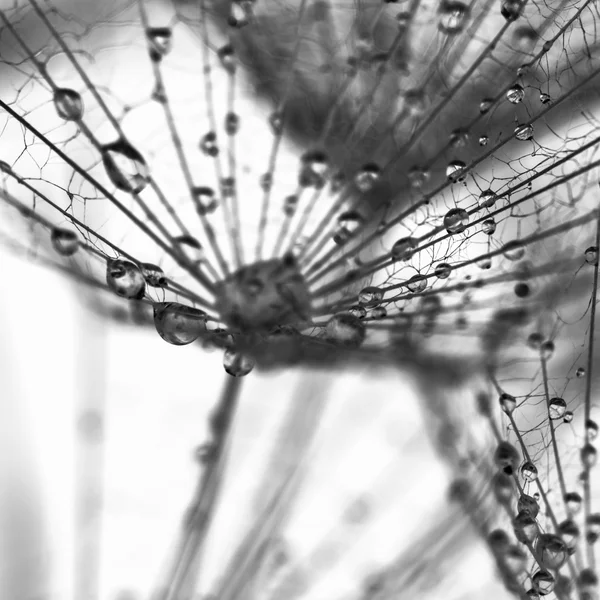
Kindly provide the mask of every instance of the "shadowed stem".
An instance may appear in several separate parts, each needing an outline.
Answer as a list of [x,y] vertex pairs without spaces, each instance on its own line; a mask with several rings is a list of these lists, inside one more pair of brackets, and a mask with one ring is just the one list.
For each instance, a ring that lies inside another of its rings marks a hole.
[[203,543],[206,538],[216,507],[230,440],[230,433],[241,387],[242,379],[228,375],[220,400],[209,421],[212,438],[209,457],[200,478],[193,498],[184,516],[183,529],[165,580],[158,593],[154,595],[155,600],[184,600],[193,593],[199,574],[199,564]]

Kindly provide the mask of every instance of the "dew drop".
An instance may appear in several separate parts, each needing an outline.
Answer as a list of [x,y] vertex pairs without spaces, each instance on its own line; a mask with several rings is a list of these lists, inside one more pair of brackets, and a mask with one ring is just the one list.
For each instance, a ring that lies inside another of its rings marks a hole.
[[600,535],[600,513],[594,513],[587,517],[586,521],[588,528],[587,539],[588,543],[594,544],[598,539]]
[[515,397],[507,393],[502,393],[499,398],[499,402],[502,409],[506,414],[511,415],[516,407],[517,402]]
[[108,260],[107,265],[106,278],[109,288],[119,296],[131,299],[139,299],[144,296],[145,286],[145,280],[141,271],[134,263],[124,260],[117,259],[115,260]]
[[418,166],[412,166],[408,173],[409,182],[412,188],[417,189],[421,189],[425,184],[429,178],[430,174],[428,170]]
[[479,106],[479,110],[480,114],[486,114],[492,107],[494,103],[494,100],[489,98],[485,98],[480,101]]
[[566,545],[568,549],[574,548],[580,535],[580,531],[578,526],[576,524],[572,519],[567,519],[560,524],[558,528],[558,533]]
[[462,2],[450,0],[442,0],[438,10],[438,29],[442,32],[448,34],[455,34],[461,32],[464,28],[469,16],[469,8]]
[[255,360],[249,355],[231,348],[225,350],[223,357],[223,365],[226,372],[233,377],[243,377],[252,371],[255,365]]
[[501,6],[501,14],[508,22],[512,22],[516,20],[521,16],[524,6],[524,0],[503,0]]
[[459,208],[453,208],[448,211],[444,217],[443,223],[448,233],[452,235],[462,233],[466,228],[469,222],[469,216],[466,210]]
[[420,274],[416,274],[409,279],[406,283],[406,286],[409,291],[413,293],[421,293],[426,289],[427,285],[427,280],[424,276]]
[[383,299],[383,292],[380,288],[371,286],[370,287],[366,287],[360,292],[358,296],[358,300],[359,304],[367,308],[372,308],[376,307],[380,305]]
[[225,70],[232,74],[236,71],[236,61],[234,49],[231,44],[226,44],[217,50],[217,54],[220,61]]
[[506,98],[509,102],[513,104],[517,104],[521,102],[524,98],[525,94],[524,88],[519,84],[515,84],[507,90],[506,94]]
[[496,229],[496,223],[494,218],[490,218],[483,221],[481,227],[482,232],[488,235],[492,235],[495,233]]
[[371,311],[371,315],[373,319],[378,320],[385,318],[387,315],[387,310],[386,308],[382,306],[378,306]]
[[585,259],[586,263],[594,266],[598,265],[598,248],[595,246],[589,246],[585,251]]
[[529,140],[533,138],[533,126],[530,124],[520,124],[515,128],[514,132],[516,139],[521,141],[525,141]]
[[539,99],[542,104],[548,104],[551,102],[551,98],[549,94],[545,93],[540,93]]
[[[514,489],[513,481],[510,475],[503,472],[495,473],[492,483],[494,494],[497,500],[501,503],[506,503],[512,500]],[[517,461],[518,463],[518,456]]]
[[206,313],[201,310],[174,302],[161,302],[154,304],[154,322],[156,330],[162,339],[171,344],[176,345],[185,345],[194,342],[202,333],[206,327]]
[[360,319],[364,319],[367,315],[367,311],[365,307],[364,306],[356,305],[358,306],[351,307],[348,312],[353,316]]
[[586,422],[586,432],[589,439],[590,440],[595,440],[598,434],[598,425],[595,421],[591,419],[587,419]]
[[451,265],[442,262],[437,264],[434,272],[435,276],[439,279],[446,279],[450,276],[452,269]]
[[335,243],[339,245],[345,244],[348,240],[352,238],[364,223],[364,218],[359,212],[353,210],[347,211],[339,215],[338,220],[338,226],[333,237]]
[[550,400],[548,408],[549,414],[549,418],[552,420],[557,420],[563,418],[565,414],[567,406],[565,400],[561,398],[555,397]]
[[580,453],[580,456],[582,464],[586,469],[593,467],[597,461],[597,452],[595,448],[592,444],[588,443],[589,444],[585,444]]
[[502,470],[505,475],[512,475],[515,471],[520,460],[520,456],[516,448],[510,443],[502,440],[497,447],[494,456],[494,461],[497,467]]
[[292,217],[296,212],[298,204],[298,195],[288,195],[284,200],[283,210],[284,214],[288,217]]
[[405,106],[411,114],[413,116],[418,116],[422,114],[425,110],[426,106],[425,97],[423,91],[419,89],[413,89],[407,91],[404,95]]
[[210,131],[201,138],[200,144],[200,148],[203,153],[208,156],[215,157],[219,154],[219,149],[217,143],[217,137],[215,132]]
[[214,190],[212,188],[203,186],[192,187],[192,194],[194,198],[197,212],[202,215],[206,215],[215,211],[218,205]]
[[517,546],[510,546],[506,551],[502,559],[503,566],[514,576],[518,576],[526,570],[527,566],[527,555]]
[[71,256],[75,254],[79,248],[79,239],[77,235],[74,231],[57,227],[52,229],[50,238],[52,245],[56,252],[64,256]]
[[540,347],[540,352],[542,360],[549,360],[553,356],[555,349],[555,345],[553,341],[549,340],[542,343]]
[[487,270],[491,269],[492,265],[492,261],[491,257],[482,257],[481,259],[477,260],[477,263],[476,263],[479,268],[483,270]]
[[239,130],[240,124],[240,118],[236,113],[232,112],[228,112],[225,117],[225,121],[224,125],[225,131],[228,136],[232,136],[237,134]]
[[148,167],[142,155],[132,146],[124,140],[120,140],[111,144],[102,147],[102,160],[108,176],[113,184],[119,189],[123,191],[136,194],[140,192],[146,187],[150,180]]
[[158,63],[165,56],[170,52],[172,43],[172,30],[167,27],[155,27],[153,28],[148,28],[146,34],[149,44],[149,52],[151,60]]
[[83,115],[83,102],[80,94],[72,89],[64,88],[55,89],[54,96],[54,102],[57,113],[59,117],[67,121],[77,121],[81,119]]
[[194,237],[190,235],[182,235],[173,239],[174,242],[191,262],[197,265],[203,261],[205,257],[204,250],[199,241]]
[[411,237],[405,237],[396,241],[392,247],[391,252],[392,259],[396,261],[407,261],[411,259],[418,245],[417,240]]
[[465,147],[468,145],[470,136],[468,131],[464,129],[459,128],[454,130],[451,132],[449,141],[451,146],[456,149]]
[[572,411],[567,411],[564,416],[564,419],[563,419],[565,423],[570,423],[574,420],[573,419],[574,416]]
[[281,112],[276,112],[272,113],[269,117],[269,125],[273,134],[276,135],[280,135],[283,131],[283,116]]
[[150,263],[143,263],[140,265],[142,274],[147,284],[153,287],[165,287],[168,283],[165,276],[164,272],[162,268],[154,264]]
[[360,191],[364,193],[371,191],[381,177],[381,170],[375,163],[370,163],[363,166],[355,176],[354,180],[355,184]]
[[521,467],[520,471],[521,475],[525,481],[529,482],[537,480],[538,475],[538,471],[535,465],[531,461],[526,461]]
[[338,313],[331,318],[327,324],[326,329],[326,334],[327,338],[336,343],[346,347],[355,348],[359,347],[364,341],[366,334],[366,329],[364,323],[358,318],[348,313]]
[[505,244],[502,251],[505,258],[510,261],[517,261],[523,258],[525,254],[525,247],[521,241],[517,240],[511,240]]
[[480,207],[487,208],[493,207],[497,200],[497,195],[490,189],[481,192],[478,203]]
[[543,336],[537,332],[532,332],[528,337],[527,343],[528,347],[534,350],[539,350],[540,347],[543,340]]
[[521,282],[518,283],[514,285],[514,292],[517,297],[520,298],[524,298],[529,296],[531,291],[530,287],[527,283]]
[[541,534],[536,545],[536,550],[540,560],[540,565],[546,569],[557,570],[564,565],[568,558],[568,549],[565,543],[559,536],[552,534]]
[[532,543],[538,535],[538,529],[536,520],[528,512],[519,512],[513,520],[513,530],[518,541],[522,543]]
[[554,589],[555,585],[555,580],[551,573],[544,571],[539,570],[532,577],[532,583],[535,590],[541,595],[547,595],[551,593]]
[[536,499],[524,493],[522,493],[518,500],[517,507],[518,512],[524,512],[528,514],[533,518],[536,518],[539,512],[539,505]]
[[502,552],[508,549],[510,545],[510,539],[508,535],[504,530],[500,529],[495,529],[489,533],[487,540],[490,547],[494,553]]
[[480,146],[485,146],[487,145],[489,141],[489,137],[486,135],[481,135],[478,141]]
[[236,189],[236,181],[235,177],[229,176],[221,178],[221,184],[221,189],[223,197],[231,197],[235,195]]
[[446,168],[446,176],[451,183],[461,182],[465,180],[466,176],[466,163],[459,160],[455,160],[450,162]]
[[311,187],[322,188],[325,182],[324,177],[329,165],[329,158],[324,152],[317,150],[312,150],[304,153],[301,158],[301,162],[299,178],[299,185],[303,187]]

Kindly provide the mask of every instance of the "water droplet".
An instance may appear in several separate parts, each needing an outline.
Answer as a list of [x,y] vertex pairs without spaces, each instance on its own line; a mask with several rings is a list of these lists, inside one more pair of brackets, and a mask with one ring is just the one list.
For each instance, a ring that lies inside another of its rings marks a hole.
[[496,229],[496,223],[494,218],[490,218],[483,221],[481,227],[482,232],[488,235],[491,235],[495,233]]
[[163,287],[167,285],[167,281],[164,272],[162,268],[154,264],[150,263],[143,263],[139,266],[141,267],[142,274],[147,284],[153,287]]
[[522,52],[528,53],[533,50],[539,37],[536,31],[529,26],[522,26],[514,30],[513,34],[513,38],[516,49]]
[[508,475],[502,472],[500,472],[495,474],[492,482],[494,494],[497,500],[501,503],[506,503],[512,500],[514,489],[513,479]]
[[531,291],[530,286],[526,283],[522,282],[518,282],[520,283],[515,284],[514,289],[513,287],[515,295],[519,298],[525,298],[529,296]]
[[365,164],[356,175],[354,179],[355,184],[360,191],[364,193],[371,191],[379,180],[381,175],[381,170],[377,165],[373,163]]
[[510,545],[510,539],[508,535],[504,530],[500,529],[495,529],[489,533],[487,540],[490,547],[494,553],[500,553],[506,551]]
[[532,577],[532,583],[536,591],[541,595],[547,595],[551,593],[554,589],[555,585],[555,580],[551,573],[544,571],[539,570]]
[[328,339],[343,346],[354,348],[359,347],[364,341],[366,334],[366,329],[364,323],[358,318],[348,313],[338,313],[331,318],[327,324],[326,329],[326,335]]
[[518,500],[517,507],[518,512],[524,512],[528,514],[533,518],[536,518],[539,512],[539,505],[536,499],[524,493],[522,493]]
[[590,515],[586,520],[588,527],[587,541],[592,544],[595,543],[600,535],[600,513],[595,513]]
[[230,375],[236,377],[243,377],[252,371],[255,365],[255,360],[249,355],[231,348],[225,350],[223,357],[223,365],[226,372]]
[[371,286],[370,287],[366,287],[360,292],[358,296],[358,300],[359,304],[368,308],[373,308],[380,305],[383,299],[383,292],[380,288]]
[[524,88],[519,84],[515,84],[509,88],[506,93],[506,99],[513,104],[517,104],[521,102],[524,98],[525,94]]
[[306,187],[311,187],[322,188],[325,182],[324,177],[329,165],[329,158],[324,152],[316,150],[311,150],[303,154],[301,158],[301,164],[299,178],[299,185]]
[[490,98],[485,98],[480,101],[479,108],[480,114],[486,114],[492,107],[494,103],[494,100]]
[[571,423],[573,419],[573,412],[571,411],[567,411],[564,416],[564,419],[563,419],[565,423]]
[[409,279],[406,283],[406,286],[409,291],[413,293],[421,293],[426,289],[427,285],[427,280],[424,276],[420,274],[416,274]]
[[69,121],[77,121],[81,119],[83,115],[83,102],[80,94],[72,89],[64,88],[55,89],[54,96],[54,102],[57,113],[62,119]]
[[534,350],[539,350],[540,347],[543,340],[543,335],[537,332],[532,332],[528,337],[527,343],[528,347]]
[[595,246],[589,246],[585,251],[585,260],[587,264],[590,264],[595,266],[598,265],[598,248]]
[[172,30],[168,27],[156,27],[152,28],[148,28],[146,32],[151,60],[155,62],[161,61],[163,57],[169,53],[171,49],[172,35]]
[[595,572],[590,568],[585,568],[581,570],[577,579],[577,584],[580,595],[579,597],[583,600],[597,600],[598,596],[597,594],[598,590],[599,580]]
[[418,245],[418,241],[411,237],[400,238],[392,247],[391,254],[393,260],[400,261],[407,261],[411,259]]
[[518,576],[525,571],[527,567],[528,557],[518,546],[510,546],[503,555],[502,560],[503,566],[514,576]]
[[486,135],[481,135],[478,141],[480,146],[485,146],[487,145],[489,141],[489,137]]
[[438,263],[435,268],[434,274],[437,278],[442,279],[446,279],[450,276],[452,269],[451,265],[447,263]]
[[438,10],[438,27],[441,32],[448,34],[454,34],[462,31],[469,17],[469,7],[462,2],[450,0],[442,0]]
[[200,144],[200,148],[202,152],[208,156],[215,157],[219,154],[219,149],[217,143],[217,137],[215,132],[211,131],[204,135],[201,139]]
[[514,132],[516,139],[522,141],[526,141],[532,139],[534,130],[532,124],[520,124],[515,128]]
[[463,148],[468,145],[469,141],[469,132],[464,129],[458,128],[451,132],[449,141],[451,146],[456,149],[459,148]]
[[124,260],[108,260],[107,264],[106,277],[108,287],[119,296],[131,299],[139,299],[144,296],[145,288],[145,280],[141,271],[134,263]]
[[284,200],[283,213],[288,217],[292,217],[295,213],[297,209],[298,203],[298,195],[288,195]]
[[479,199],[479,206],[484,208],[488,208],[493,207],[497,199],[497,195],[490,189],[481,192]]
[[185,345],[194,342],[202,333],[206,327],[206,314],[201,310],[174,302],[162,302],[154,304],[154,322],[156,330],[162,339],[171,344],[176,345]]
[[351,307],[348,312],[353,316],[360,319],[364,319],[367,314],[367,310],[362,306],[357,306]]
[[204,215],[214,212],[218,206],[218,202],[215,196],[215,192],[212,188],[203,186],[198,186],[191,189],[196,205],[196,209],[199,214]]
[[425,184],[429,178],[430,174],[428,170],[422,167],[416,166],[412,166],[408,173],[409,182],[412,188],[417,189],[421,189]]
[[446,175],[448,179],[452,183],[461,182],[465,180],[466,176],[466,164],[462,161],[458,160],[454,160],[449,163],[446,169]]
[[108,176],[113,184],[120,190],[131,193],[139,193],[146,187],[150,180],[148,167],[142,155],[132,146],[124,140],[120,140],[111,144],[102,147],[102,160]]
[[597,460],[597,452],[595,448],[592,444],[588,443],[589,444],[585,444],[581,451],[580,455],[581,461],[584,467],[588,469],[592,467],[596,464]]
[[276,135],[280,135],[283,131],[283,114],[280,112],[273,112],[269,117],[269,125],[273,134]]
[[351,210],[352,211],[347,211],[339,215],[338,220],[338,227],[335,232],[333,238],[335,243],[339,245],[343,245],[352,237],[353,237],[363,224],[364,220],[363,216],[357,211]]
[[236,191],[236,177],[228,176],[221,179],[221,189],[223,197],[231,197],[235,195]]
[[261,189],[265,192],[267,192],[271,190],[273,183],[273,178],[272,173],[268,172],[260,176],[259,182]]
[[591,419],[587,419],[586,422],[586,430],[588,437],[591,441],[595,440],[598,434],[598,427],[597,423],[593,420]]
[[240,118],[236,113],[232,112],[228,112],[225,117],[225,126],[224,124],[226,134],[230,136],[236,135],[238,133],[240,124]]
[[551,420],[555,420],[563,418],[565,414],[567,406],[565,400],[561,398],[555,397],[550,400],[548,408],[549,412],[549,417]]
[[411,114],[414,117],[421,115],[425,110],[426,106],[425,97],[423,91],[419,89],[415,89],[409,90],[404,94],[405,107]]
[[79,240],[78,236],[74,231],[57,227],[52,229],[50,237],[52,245],[56,252],[64,256],[71,256],[75,254],[79,247]]
[[529,482],[537,480],[538,475],[538,471],[535,465],[531,461],[526,461],[521,467],[520,471],[521,475],[525,481]]
[[502,440],[497,447],[494,456],[494,461],[497,467],[502,470],[505,475],[512,475],[515,471],[520,460],[520,456],[516,448],[510,443]]
[[551,102],[551,98],[549,94],[545,93],[540,93],[540,96],[539,96],[541,104],[548,104]]
[[505,413],[509,415],[513,413],[513,412],[516,407],[517,402],[515,397],[507,393],[502,393],[499,398],[500,405],[502,409]]
[[491,269],[492,265],[492,261],[491,257],[483,257],[478,260],[477,261],[477,265],[480,269],[485,270]]
[[540,352],[542,360],[549,360],[553,356],[555,349],[555,345],[553,341],[549,340],[542,343],[540,347]]
[[204,261],[205,256],[203,247],[197,239],[190,235],[182,235],[173,239],[174,242],[191,262],[197,265]]
[[231,3],[230,12],[227,21],[228,25],[233,28],[240,29],[248,25],[253,20],[253,5],[255,0],[235,0]]
[[217,54],[220,61],[225,70],[232,74],[235,72],[237,66],[234,48],[231,44],[226,44],[217,50]]
[[448,233],[452,235],[462,233],[467,227],[469,220],[469,216],[466,210],[459,208],[453,208],[448,211],[444,217],[443,223]]
[[528,512],[519,512],[513,520],[513,530],[518,541],[522,543],[532,543],[538,535],[538,529],[536,520]]
[[521,241],[517,240],[511,240],[505,244],[502,251],[505,258],[510,261],[517,261],[523,258],[525,254],[525,247]]
[[386,308],[382,306],[378,306],[371,311],[371,315],[373,319],[377,320],[385,318],[387,315],[387,310]]
[[501,7],[501,14],[507,21],[512,22],[516,20],[521,16],[524,6],[524,0],[503,0]]
[[545,533],[539,536],[536,546],[536,550],[540,560],[540,565],[546,569],[557,570],[564,565],[568,558],[568,549],[564,541],[557,535]]
[[566,545],[568,549],[574,548],[580,535],[580,531],[578,526],[576,524],[572,519],[567,519],[560,524],[558,528],[558,533],[561,537],[563,541]]

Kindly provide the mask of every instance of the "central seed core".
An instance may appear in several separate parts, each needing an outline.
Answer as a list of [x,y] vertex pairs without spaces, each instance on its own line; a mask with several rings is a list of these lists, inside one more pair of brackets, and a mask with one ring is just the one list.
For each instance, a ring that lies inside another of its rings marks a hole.
[[254,263],[240,268],[218,284],[216,292],[218,310],[223,321],[234,330],[246,333],[252,332],[269,331],[279,326],[301,324],[310,319],[311,307],[310,296],[304,279],[293,256],[287,255],[282,259],[273,259]]

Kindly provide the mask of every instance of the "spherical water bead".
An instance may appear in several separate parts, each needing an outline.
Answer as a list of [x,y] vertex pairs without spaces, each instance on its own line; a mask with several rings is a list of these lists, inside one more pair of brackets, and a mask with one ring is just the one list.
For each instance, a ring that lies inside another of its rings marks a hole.
[[414,166],[409,170],[408,175],[409,182],[412,188],[417,189],[421,189],[425,184],[428,180],[430,176],[430,172],[422,167]]
[[525,247],[521,241],[517,240],[512,240],[504,244],[502,251],[503,255],[506,259],[514,262],[522,259],[525,254]]
[[578,367],[576,371],[576,376],[577,378],[581,378],[585,377],[586,373],[586,371],[584,367]]
[[503,566],[514,576],[518,576],[525,571],[527,567],[528,557],[520,547],[516,546],[511,546],[507,549],[502,557]]
[[548,408],[549,416],[550,420],[555,420],[563,418],[565,414],[566,410],[566,403],[564,399],[555,397],[550,400]]
[[485,208],[489,208],[495,205],[497,199],[497,195],[490,189],[481,192],[478,203],[480,207]]
[[565,423],[571,423],[573,419],[573,412],[571,411],[567,411],[564,416],[564,419],[563,419]]
[[285,216],[292,218],[296,212],[298,205],[298,201],[299,199],[297,195],[289,195],[284,199],[283,208],[283,212]]
[[348,313],[338,313],[331,318],[327,324],[326,329],[326,335],[328,339],[343,346],[354,348],[360,347],[364,340],[366,335],[366,329],[365,325],[359,318]]
[[236,63],[234,47],[230,44],[226,44],[217,50],[217,55],[220,61],[223,68],[231,74],[235,72],[237,64]]
[[134,263],[124,260],[109,260],[107,263],[106,278],[109,288],[119,296],[131,299],[139,299],[144,296],[145,288],[145,280],[141,271]]
[[585,424],[586,430],[587,435],[589,440],[595,440],[598,435],[598,425],[595,421],[591,419],[587,419]]
[[140,266],[142,274],[147,284],[153,287],[165,287],[168,283],[162,268],[154,264],[150,263],[142,263]]
[[185,345],[194,342],[202,333],[206,327],[206,313],[201,310],[174,302],[162,302],[154,304],[154,322],[156,330],[162,339],[171,344],[176,345]]
[[146,34],[148,42],[149,53],[151,58],[154,62],[158,62],[171,51],[172,31],[169,27],[155,27],[146,29]]
[[218,202],[215,196],[215,192],[212,188],[203,186],[192,187],[192,193],[196,205],[196,209],[199,214],[204,215],[214,212],[218,206]]
[[524,0],[503,0],[502,2],[500,11],[502,16],[509,22],[512,22],[516,20],[521,16],[524,6]]
[[325,182],[324,177],[329,165],[329,159],[326,153],[319,150],[311,150],[304,153],[301,158],[301,163],[299,177],[299,185],[303,187],[312,187],[321,188]]
[[446,279],[450,276],[452,269],[451,265],[442,262],[437,264],[434,271],[435,276],[439,279]]
[[358,212],[354,210],[350,210],[339,215],[338,220],[338,227],[334,234],[333,239],[337,245],[342,245],[352,238],[364,223],[365,221],[364,217]]
[[224,127],[227,135],[232,136],[237,134],[239,130],[240,124],[240,118],[236,113],[232,112],[228,112],[225,117]]
[[569,555],[568,548],[563,539],[556,535],[547,533],[539,536],[536,546],[536,550],[540,561],[540,565],[546,569],[557,570],[563,566],[567,560]]
[[368,164],[363,166],[355,176],[354,181],[357,188],[363,193],[371,191],[381,177],[381,172],[380,167],[373,163]]
[[482,232],[488,235],[492,235],[495,233],[496,229],[496,223],[494,218],[490,218],[483,221],[481,227]]
[[525,512],[520,512],[513,520],[513,530],[518,541],[522,543],[532,543],[537,537],[539,532],[536,520],[532,516]]
[[581,449],[580,456],[582,464],[586,469],[590,469],[596,464],[597,460],[597,452],[595,448],[592,444],[588,443]]
[[582,498],[580,494],[576,492],[569,492],[564,495],[564,500],[568,510],[575,514],[580,511],[582,504]]
[[537,332],[533,332],[528,336],[527,343],[528,347],[534,350],[539,350],[543,340],[543,335]]
[[360,319],[364,319],[367,315],[367,311],[365,307],[363,306],[358,305],[350,308],[348,312],[353,316]]
[[543,360],[549,360],[553,356],[555,349],[554,341],[549,340],[542,343],[540,347],[540,355]]
[[424,276],[420,274],[416,274],[409,279],[406,283],[406,286],[409,291],[413,293],[421,293],[426,289],[427,285],[427,280]]
[[532,139],[534,131],[532,124],[520,124],[515,128],[514,132],[516,139],[522,141],[526,141]]
[[464,129],[459,128],[454,130],[451,132],[449,141],[451,146],[456,149],[465,147],[468,145],[470,136],[468,131]]
[[489,137],[486,135],[481,135],[479,138],[478,142],[480,146],[487,146],[487,145],[489,141]]
[[525,298],[529,296],[531,291],[530,286],[526,283],[520,282],[515,285],[513,289],[515,294],[519,298]]
[[588,530],[586,538],[588,543],[593,544],[597,541],[600,536],[600,513],[595,513],[589,515],[586,520],[587,528]]
[[455,160],[450,162],[446,168],[446,176],[451,183],[460,182],[464,181],[466,177],[466,163],[459,160]]
[[210,131],[201,138],[200,143],[200,148],[203,153],[208,156],[215,157],[219,154],[219,149],[217,143],[217,136],[214,131]]
[[523,512],[529,514],[532,518],[536,518],[540,510],[538,502],[535,498],[524,493],[522,493],[518,499],[517,508],[518,512]]
[[491,257],[484,257],[480,259],[478,259],[476,264],[480,269],[484,270],[488,270],[490,269],[492,265],[492,261]]
[[560,523],[557,531],[566,545],[568,549],[574,548],[580,535],[580,529],[572,519],[568,519]]
[[120,190],[135,194],[140,192],[148,185],[150,178],[148,167],[142,155],[132,146],[124,140],[119,141],[106,145],[102,147],[102,160],[108,176],[112,183]]
[[500,529],[496,529],[491,531],[487,539],[489,545],[492,551],[495,553],[503,552],[507,550],[510,545],[510,539],[508,535],[504,530]]
[[221,189],[223,197],[231,197],[235,195],[236,189],[236,178],[231,176],[227,176],[222,178],[220,184],[221,182]]
[[438,29],[442,32],[448,34],[453,34],[461,32],[464,28],[469,16],[470,8],[462,2],[451,0],[442,0],[438,10]]
[[512,478],[508,474],[501,472],[495,474],[492,481],[492,485],[495,497],[501,503],[505,503],[511,501],[514,491],[514,486]]
[[74,90],[66,88],[60,88],[55,90],[53,99],[56,110],[59,117],[67,121],[77,121],[82,119],[84,107],[82,99],[80,94]]
[[540,600],[541,596],[536,589],[532,588],[525,592],[527,600]]
[[359,293],[358,298],[358,303],[363,306],[367,308],[373,308],[378,306],[381,304],[383,297],[383,291],[377,287],[370,286],[365,288]]
[[497,467],[502,470],[503,473],[507,475],[512,475],[515,471],[520,461],[520,455],[516,448],[513,445],[506,441],[501,441],[498,445],[494,454],[494,461]]
[[371,311],[371,315],[373,319],[378,320],[385,318],[387,315],[387,310],[386,308],[382,306],[378,306]]
[[532,52],[539,37],[536,31],[527,25],[516,29],[513,33],[513,38],[516,49],[525,53]]
[[196,265],[198,265],[204,260],[205,256],[203,247],[195,237],[186,234],[175,238],[173,240],[176,245],[184,254],[188,259]]
[[391,252],[392,259],[396,261],[407,261],[411,259],[418,245],[418,241],[414,238],[410,237],[400,238],[392,247]]
[[580,571],[577,580],[577,585],[581,600],[598,600],[598,591],[599,581],[598,577],[591,568],[585,568]]
[[480,114],[486,114],[492,107],[494,103],[494,100],[490,98],[485,98],[480,101],[479,108]]
[[71,256],[75,254],[79,248],[79,240],[78,236],[74,231],[57,227],[52,229],[50,238],[52,245],[56,252],[64,256]]
[[542,596],[548,595],[554,590],[555,584],[555,580],[551,573],[544,571],[539,570],[532,577],[532,583],[536,591]]
[[589,246],[585,251],[585,260],[587,264],[590,264],[595,266],[598,265],[598,246]]
[[525,94],[524,88],[519,84],[516,84],[507,90],[506,95],[506,99],[513,104],[517,104],[521,102],[524,98]]
[[226,372],[230,375],[236,377],[243,377],[252,371],[255,365],[255,360],[249,355],[230,348],[225,350],[223,357],[223,365]]
[[284,122],[283,121],[283,114],[277,111],[270,114],[268,121],[271,130],[274,135],[280,135],[283,131]]
[[502,393],[499,398],[499,402],[502,409],[508,415],[512,414],[516,407],[517,402],[515,397],[511,395],[506,393]]
[[545,93],[540,93],[540,96],[539,96],[541,104],[549,104],[551,101],[551,97],[549,94]]
[[525,481],[529,482],[537,480],[538,475],[538,471],[536,466],[530,461],[526,461],[521,467],[520,471],[521,475]]
[[459,208],[454,208],[449,210],[444,217],[444,226],[451,235],[462,233],[467,227],[469,220],[469,216],[466,210]]

